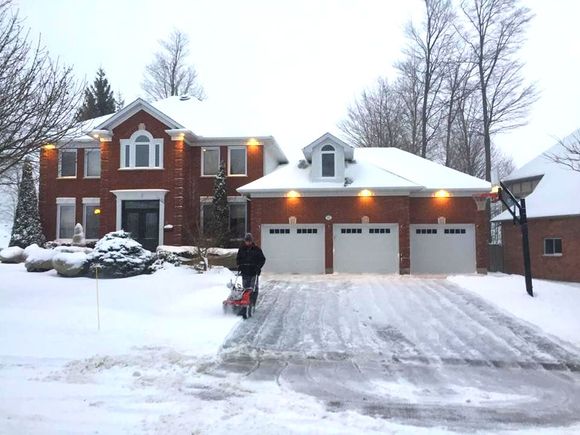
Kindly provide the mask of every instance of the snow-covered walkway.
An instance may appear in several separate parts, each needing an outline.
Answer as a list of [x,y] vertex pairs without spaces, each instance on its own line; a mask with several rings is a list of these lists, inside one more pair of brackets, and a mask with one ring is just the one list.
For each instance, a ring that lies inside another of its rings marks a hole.
[[217,370],[241,372],[253,380],[274,380],[283,387],[323,399],[329,408],[338,410],[353,409],[369,415],[384,417],[407,424],[443,426],[463,430],[513,428],[568,425],[580,420],[580,353],[568,343],[554,341],[537,329],[501,312],[486,302],[446,280],[399,277],[338,275],[334,276],[273,276],[265,286],[255,317],[239,326],[226,342],[222,351],[224,361]]

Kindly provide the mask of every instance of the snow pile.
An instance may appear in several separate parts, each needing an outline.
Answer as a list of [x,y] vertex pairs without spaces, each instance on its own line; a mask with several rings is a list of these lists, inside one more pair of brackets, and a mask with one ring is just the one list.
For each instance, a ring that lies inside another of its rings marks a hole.
[[96,268],[100,267],[99,274],[104,277],[115,278],[129,277],[141,274],[147,272],[149,267],[154,260],[153,254],[149,251],[144,249],[141,244],[131,238],[130,234],[121,230],[122,231],[112,232],[107,234],[97,242],[92,253],[88,255],[89,269],[89,273],[94,277]]
[[[157,252],[166,252],[173,253],[181,257],[188,258],[192,258],[197,256],[197,247],[184,245],[184,246],[165,245],[161,245],[157,248]],[[228,248],[210,247],[207,251],[209,255],[220,256],[229,256],[237,254],[238,248]]]
[[0,251],[0,262],[5,263],[19,263],[24,261],[24,251],[21,247],[15,246],[5,248]]
[[541,280],[533,280],[533,285],[535,297],[531,298],[526,292],[524,278],[518,275],[491,274],[486,276],[454,276],[447,278],[460,286],[473,292],[519,318],[538,326],[546,332],[576,345],[580,345],[580,293],[580,284],[571,284]]

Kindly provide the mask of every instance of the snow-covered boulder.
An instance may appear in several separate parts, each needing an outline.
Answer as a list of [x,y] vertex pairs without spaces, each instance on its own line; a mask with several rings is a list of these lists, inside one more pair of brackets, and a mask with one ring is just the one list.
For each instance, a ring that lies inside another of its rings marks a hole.
[[150,251],[144,249],[141,244],[131,238],[129,233],[122,231],[108,233],[97,242],[92,253],[88,255],[89,269],[89,274],[94,277],[96,269],[100,266],[99,275],[104,277],[113,278],[129,277],[149,272],[149,267],[155,259],[153,255]]
[[72,253],[81,252],[87,254],[89,254],[94,250],[91,248],[80,246],[67,246],[61,245],[63,246],[58,246],[53,249],[58,252],[68,253]]
[[32,252],[36,250],[41,249],[38,244],[34,243],[25,248],[23,252],[23,260],[25,261]]
[[25,262],[25,266],[28,272],[42,272],[47,271],[53,269],[53,265],[52,262],[53,258],[57,252],[53,250],[41,248],[37,246],[35,249],[29,250]]
[[12,246],[1,250],[0,253],[0,262],[5,263],[20,263],[24,261],[24,250],[20,247],[16,246]]
[[52,265],[59,275],[69,277],[75,277],[84,275],[86,272],[88,263],[86,254],[82,252],[74,252],[72,253],[56,252],[52,259]]

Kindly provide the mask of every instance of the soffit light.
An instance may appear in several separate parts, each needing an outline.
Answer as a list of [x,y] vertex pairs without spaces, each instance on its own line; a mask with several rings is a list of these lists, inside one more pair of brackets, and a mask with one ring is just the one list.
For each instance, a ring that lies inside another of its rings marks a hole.
[[52,144],[47,144],[42,147],[46,150],[52,150],[56,149],[56,145]]
[[362,189],[358,194],[358,196],[365,197],[375,196],[374,195],[374,194],[371,190],[367,189]]
[[298,191],[292,190],[288,192],[287,191],[286,197],[289,198],[299,198],[301,195]]
[[260,145],[260,143],[257,139],[253,138],[251,138],[246,142],[247,146],[256,146]]
[[450,192],[449,192],[446,190],[439,190],[434,193],[434,197],[439,198],[447,198],[451,196]]

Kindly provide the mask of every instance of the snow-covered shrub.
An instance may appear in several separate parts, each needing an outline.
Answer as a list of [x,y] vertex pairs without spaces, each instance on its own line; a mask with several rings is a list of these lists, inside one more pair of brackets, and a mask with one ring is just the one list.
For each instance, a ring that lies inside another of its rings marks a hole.
[[176,267],[181,266],[182,262],[178,255],[174,253],[166,251],[157,251],[153,257],[153,261],[148,269],[152,273],[159,270],[169,267]]
[[84,246],[85,244],[85,236],[83,228],[81,224],[77,223],[74,228],[73,236],[72,241],[73,246]]
[[24,250],[20,247],[16,246],[12,246],[1,250],[0,253],[0,262],[5,263],[20,263],[24,261]]
[[88,255],[89,272],[90,276],[95,277],[96,268],[100,266],[99,275],[104,277],[113,278],[129,277],[149,272],[149,267],[154,260],[153,254],[149,251],[144,249],[141,244],[131,238],[129,233],[122,231],[112,232],[107,234],[97,242],[92,253]]
[[61,245],[63,246],[58,246],[53,249],[58,252],[70,253],[81,252],[87,254],[89,254],[94,250],[91,248],[79,246],[69,246]]
[[52,259],[52,265],[59,275],[69,277],[74,277],[86,275],[88,265],[87,256],[84,252],[79,252],[68,253],[62,252],[56,252]]
[[58,253],[54,250],[41,248],[35,245],[37,248],[29,250],[30,247],[26,248],[24,252],[28,251],[25,262],[25,266],[28,272],[42,272],[47,271],[53,269],[53,265],[52,263],[53,257]]

